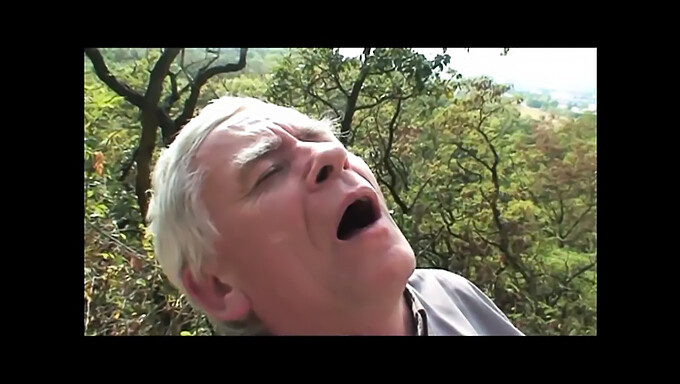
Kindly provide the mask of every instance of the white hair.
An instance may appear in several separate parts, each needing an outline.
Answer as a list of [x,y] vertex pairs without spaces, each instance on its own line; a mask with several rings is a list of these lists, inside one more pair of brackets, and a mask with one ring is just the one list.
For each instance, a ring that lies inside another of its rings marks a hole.
[[[183,270],[188,267],[192,274],[199,280],[201,267],[205,259],[215,255],[212,246],[214,239],[220,234],[210,219],[209,211],[200,198],[204,173],[193,161],[201,145],[213,129],[220,125],[234,126],[248,120],[271,120],[300,127],[323,126],[332,130],[332,122],[327,120],[316,121],[295,110],[267,103],[253,98],[223,97],[212,101],[180,131],[171,145],[163,150],[155,166],[152,179],[152,194],[147,215],[148,231],[153,237],[155,255],[170,282],[184,294],[193,307],[198,307],[187,293],[182,281]],[[262,331],[261,325],[252,313],[246,321],[235,323],[222,323],[209,318],[220,334],[252,334]]]

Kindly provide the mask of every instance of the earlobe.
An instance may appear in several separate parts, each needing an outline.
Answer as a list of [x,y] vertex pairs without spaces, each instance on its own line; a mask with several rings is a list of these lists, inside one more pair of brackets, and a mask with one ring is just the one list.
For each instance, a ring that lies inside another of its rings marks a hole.
[[212,317],[218,320],[225,321],[234,321],[244,319],[248,314],[250,310],[250,302],[246,295],[238,289],[222,282],[215,276],[203,276],[199,279],[195,278],[189,268],[185,268],[182,274],[182,280],[187,292],[194,301],[199,305]]

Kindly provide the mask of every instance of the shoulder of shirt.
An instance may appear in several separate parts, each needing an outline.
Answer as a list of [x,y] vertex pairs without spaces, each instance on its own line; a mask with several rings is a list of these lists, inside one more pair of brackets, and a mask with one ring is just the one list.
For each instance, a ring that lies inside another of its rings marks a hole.
[[481,299],[486,299],[475,285],[468,279],[456,273],[444,269],[425,268],[421,269],[416,269],[412,274],[408,282],[411,287],[418,292],[426,295],[426,292],[434,292],[433,290],[444,293],[458,301],[465,302],[473,301],[477,302]]
[[477,327],[482,334],[520,334],[509,321],[503,312],[495,305],[493,301],[472,282],[463,276],[447,270],[424,268],[425,269],[415,269],[408,281],[408,285],[424,306],[432,311],[428,315],[433,315],[437,313],[450,315],[452,306],[458,309],[464,318],[469,322]]

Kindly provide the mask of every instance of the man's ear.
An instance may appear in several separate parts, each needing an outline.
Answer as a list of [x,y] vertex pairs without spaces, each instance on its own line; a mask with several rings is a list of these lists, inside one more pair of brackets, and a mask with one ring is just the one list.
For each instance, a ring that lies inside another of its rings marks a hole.
[[192,299],[200,305],[203,310],[212,317],[221,321],[233,321],[245,319],[251,308],[250,302],[246,295],[238,289],[223,282],[217,277],[213,275],[204,275],[199,278],[195,277],[189,268],[184,268],[182,275],[182,280],[185,288]]

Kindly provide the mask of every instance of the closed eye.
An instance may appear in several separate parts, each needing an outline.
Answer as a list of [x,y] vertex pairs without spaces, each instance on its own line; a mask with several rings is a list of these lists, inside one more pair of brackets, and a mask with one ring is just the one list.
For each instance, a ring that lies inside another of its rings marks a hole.
[[280,165],[275,164],[270,167],[260,176],[255,185],[256,186],[257,186],[273,175],[281,169]]
[[302,141],[309,142],[323,142],[330,141],[332,138],[329,132],[325,131],[325,130],[314,127],[304,127],[299,129],[298,134],[298,139]]

